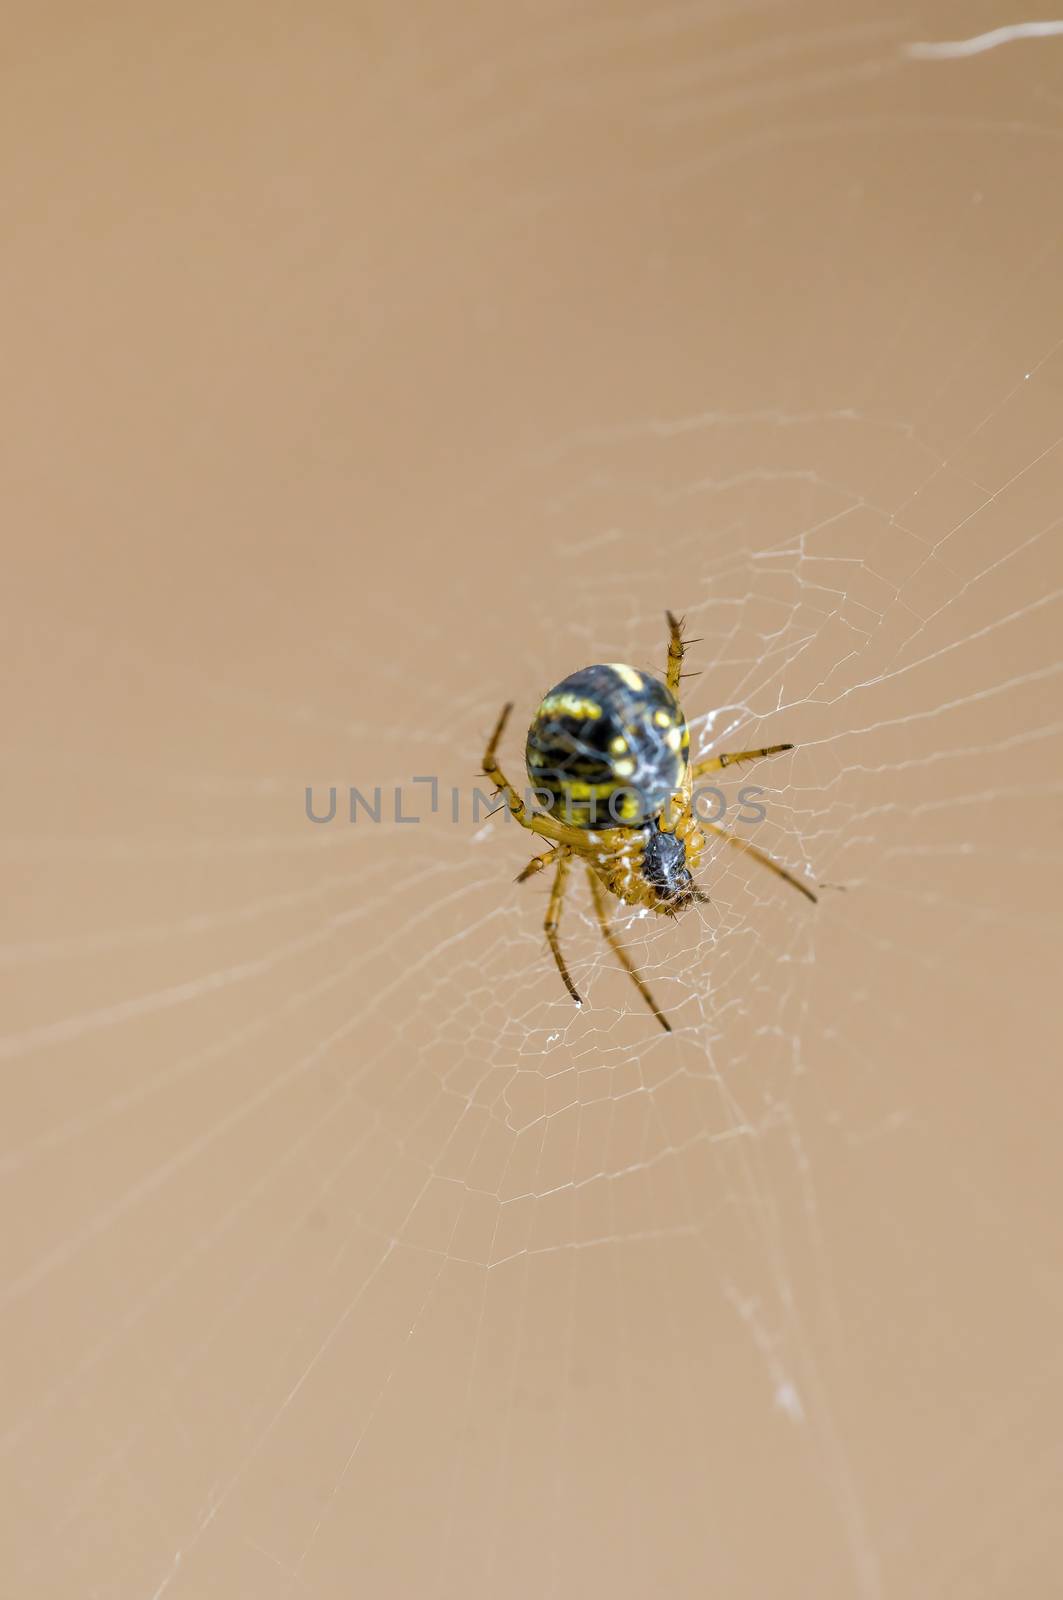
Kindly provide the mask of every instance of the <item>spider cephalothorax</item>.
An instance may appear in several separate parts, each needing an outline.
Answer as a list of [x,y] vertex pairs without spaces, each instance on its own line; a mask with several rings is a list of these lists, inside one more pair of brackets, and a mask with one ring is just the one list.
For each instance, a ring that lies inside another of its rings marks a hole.
[[646,837],[642,858],[641,873],[663,907],[677,911],[699,899],[707,900],[708,896],[695,887],[693,875],[687,862],[686,842],[679,834],[663,830],[655,817],[645,830]]
[[530,812],[498,766],[496,753],[511,707],[505,706],[484,757],[484,770],[504,796],[510,811],[522,825],[550,841],[551,848],[531,861],[518,877],[519,883],[554,863],[557,869],[545,922],[546,936],[565,985],[577,1004],[582,1004],[561,954],[557,930],[567,876],[573,856],[583,857],[601,930],[664,1029],[671,1027],[608,925],[606,896],[669,916],[707,895],[695,885],[693,876],[704,848],[706,829],[753,856],[814,901],[813,892],[751,843],[708,821],[699,825],[691,798],[695,779],[733,764],[793,749],[788,743],[714,757],[691,766],[688,758],[689,732],[677,697],[684,651],[681,623],[668,612],[669,640],[666,681],[620,663],[592,665],[564,678],[543,699],[529,729],[526,747],[527,772],[545,814]]

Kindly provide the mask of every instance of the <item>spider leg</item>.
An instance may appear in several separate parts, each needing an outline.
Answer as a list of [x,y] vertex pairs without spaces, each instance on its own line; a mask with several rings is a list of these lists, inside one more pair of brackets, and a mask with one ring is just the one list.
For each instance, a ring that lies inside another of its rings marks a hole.
[[555,859],[558,846],[552,846],[548,851],[533,857],[515,879],[515,883],[522,883],[541,871]]
[[766,853],[747,840],[726,830],[715,824],[701,821],[701,827],[722,838],[731,845],[755,859],[776,875],[791,885],[813,902],[817,903],[818,897],[814,892]]
[[567,851],[558,856],[557,871],[552,889],[544,923],[544,930],[552,953],[565,986],[577,1006],[582,1006],[582,1000],[571,979],[561,951],[557,932],[565,887],[570,863],[569,855]]
[[754,750],[732,753],[725,753],[696,763],[691,770],[691,776],[695,780],[712,772],[717,771],[732,765],[788,751],[795,748],[791,742]]
[[513,704],[507,702],[502,711],[483,758],[484,775],[491,779],[514,817],[522,826],[556,843],[573,845],[580,842],[581,836],[578,830],[561,823],[549,816],[529,813],[522,799],[512,785],[505,777],[498,763],[496,753]]
[[630,957],[615,935],[609,922],[603,887],[596,873],[589,865],[587,869],[595,911],[603,936],[664,1030],[671,1032],[671,1026],[657,1004],[647,986],[638,973]]
[[682,619],[678,619],[668,610],[666,616],[669,628],[669,638],[666,683],[672,694],[678,697],[678,692],[684,655],[684,644],[682,636]]

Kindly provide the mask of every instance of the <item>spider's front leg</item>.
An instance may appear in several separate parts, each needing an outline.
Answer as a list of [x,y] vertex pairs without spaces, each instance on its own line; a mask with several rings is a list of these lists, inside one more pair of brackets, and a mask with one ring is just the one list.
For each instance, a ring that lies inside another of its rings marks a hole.
[[513,704],[508,702],[504,707],[486,749],[483,760],[484,775],[490,778],[516,820],[523,826],[557,844],[577,845],[581,838],[579,831],[544,815],[530,813],[517,791],[506,778],[497,761],[497,750]]
[[665,611],[669,629],[669,638],[666,683],[669,690],[678,700],[680,680],[685,676],[695,676],[699,674],[683,674],[682,669],[687,644],[702,642],[698,639],[691,640],[683,636],[684,618],[678,618],[670,611]]
[[708,774],[733,765],[789,751],[796,747],[791,743],[785,743],[747,751],[721,754],[696,763],[691,769],[691,778],[695,780]]
[[682,620],[676,617],[668,610],[666,616],[669,628],[669,638],[666,681],[668,689],[678,698],[678,694],[684,651],[684,642],[682,636]]
[[552,859],[557,860],[557,871],[546,914],[544,929],[552,953],[565,987],[578,1005],[582,1005],[582,1000],[571,979],[561,951],[557,932],[572,849],[585,846],[585,835],[576,828],[563,824],[548,816],[530,813],[522,799],[506,778],[497,760],[497,749],[513,706],[505,705],[486,749],[483,762],[484,774],[491,779],[504,798],[511,813],[522,826],[552,841],[555,848],[532,860],[520,875],[519,882],[540,870]]

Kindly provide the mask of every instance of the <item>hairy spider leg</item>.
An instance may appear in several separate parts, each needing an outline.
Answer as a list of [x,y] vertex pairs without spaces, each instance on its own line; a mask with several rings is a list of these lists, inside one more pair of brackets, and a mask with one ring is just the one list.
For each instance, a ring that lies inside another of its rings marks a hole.
[[669,628],[669,638],[666,681],[668,689],[678,699],[681,670],[684,657],[684,642],[682,636],[682,619],[677,619],[669,610],[666,614]]
[[796,747],[791,742],[754,750],[731,753],[725,753],[697,762],[692,769],[692,776],[695,780],[708,774],[736,764],[789,751]]
[[519,873],[514,881],[519,884],[525,882],[537,873],[542,871],[553,862],[556,856],[558,847],[552,846],[549,850],[537,856],[533,856],[523,870]]
[[483,758],[484,774],[491,779],[498,791],[502,794],[511,813],[521,825],[555,843],[577,847],[586,842],[580,829],[561,823],[549,816],[529,813],[522,799],[504,775],[497,761],[496,752],[513,704],[507,702],[502,711]]
[[[698,818],[703,829],[714,833],[736,848],[748,854],[815,903],[818,897],[804,884],[757,846],[719,826]],[[722,754],[698,762],[691,769],[691,782],[708,774],[733,765],[785,752],[794,749],[792,742],[752,750]]]
[[[498,765],[496,753],[513,703],[506,703],[484,754],[483,766],[485,774],[494,782],[516,820],[531,831],[547,838],[563,848],[546,854],[557,854],[557,871],[547,910],[544,927],[548,942],[566,989],[578,1005],[582,1005],[582,1000],[570,977],[560,949],[557,932],[569,864],[570,849],[585,845],[586,841],[580,830],[560,823],[553,818],[537,814],[529,814],[525,805]],[[535,858],[536,865],[529,864],[528,875],[534,870],[540,870],[540,858]]]
[[643,999],[665,1031],[672,1032],[671,1025],[660,1009],[647,986],[638,973],[630,957],[615,935],[609,921],[604,889],[595,871],[588,865],[587,869],[593,902],[600,928],[603,936],[634,983]]
[[713,823],[702,821],[699,826],[722,838],[732,846],[749,855],[773,873],[791,885],[814,903],[819,899],[814,892],[766,853],[747,840]]
[[570,853],[566,850],[558,854],[557,869],[544,922],[544,931],[565,987],[578,1006],[582,1006],[582,1000],[571,979],[560,948],[558,929],[563,899],[570,863]]

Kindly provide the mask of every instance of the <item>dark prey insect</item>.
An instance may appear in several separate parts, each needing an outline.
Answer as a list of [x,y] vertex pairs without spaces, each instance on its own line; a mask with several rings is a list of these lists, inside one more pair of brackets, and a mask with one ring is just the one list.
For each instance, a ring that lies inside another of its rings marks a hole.
[[598,664],[581,669],[552,688],[539,707],[526,738],[527,773],[545,813],[531,812],[500,769],[496,753],[513,704],[504,706],[482,764],[518,823],[551,842],[550,848],[530,861],[516,879],[521,883],[551,865],[556,869],[544,925],[548,942],[566,989],[579,1006],[582,1002],[563,959],[558,936],[561,907],[573,857],[585,860],[595,912],[603,935],[663,1029],[672,1028],[609,925],[607,896],[672,917],[695,901],[709,900],[692,878],[711,832],[752,857],[814,902],[816,894],[754,844],[694,815],[692,784],[710,772],[793,749],[790,743],[715,756],[690,765],[688,727],[677,697],[685,648],[681,622],[668,612],[669,640],[666,676],[664,682],[625,664]]

